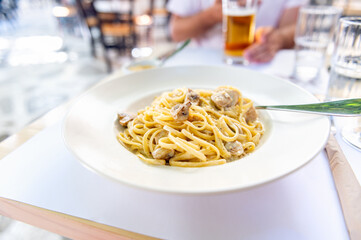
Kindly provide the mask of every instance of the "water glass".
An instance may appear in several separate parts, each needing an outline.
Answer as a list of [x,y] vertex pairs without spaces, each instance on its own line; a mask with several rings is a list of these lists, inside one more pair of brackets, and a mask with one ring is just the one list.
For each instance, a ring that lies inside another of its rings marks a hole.
[[[327,98],[331,100],[337,99],[356,98],[361,98],[361,17],[345,17],[340,19],[337,30],[334,53],[333,53],[331,61],[331,71],[328,89]],[[361,149],[361,118],[353,118],[351,124],[348,124],[343,128],[342,133],[343,138],[353,145]]]
[[258,0],[223,0],[222,3],[223,19],[223,23],[224,51],[224,59],[227,64],[245,64],[247,63],[243,55],[244,50],[254,42],[255,31],[255,27],[256,9]]
[[296,56],[293,77],[297,82],[309,82],[317,79],[324,64],[327,49],[333,37],[335,27],[341,14],[342,10],[339,8],[331,6],[305,6],[300,9],[295,34],[295,42]]

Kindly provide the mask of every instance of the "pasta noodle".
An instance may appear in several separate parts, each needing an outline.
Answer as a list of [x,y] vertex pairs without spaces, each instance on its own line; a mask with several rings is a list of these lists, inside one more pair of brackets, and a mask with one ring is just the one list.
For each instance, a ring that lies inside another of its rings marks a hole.
[[240,91],[230,86],[223,86],[213,90],[198,89],[194,90],[183,88],[164,93],[155,99],[151,105],[138,112],[136,116],[131,116],[127,114],[118,114],[119,121],[125,128],[117,137],[122,144],[137,155],[140,159],[149,164],[160,165],[167,165],[183,167],[202,167],[222,164],[243,157],[254,150],[264,132],[263,124],[261,123],[250,99],[243,97]]

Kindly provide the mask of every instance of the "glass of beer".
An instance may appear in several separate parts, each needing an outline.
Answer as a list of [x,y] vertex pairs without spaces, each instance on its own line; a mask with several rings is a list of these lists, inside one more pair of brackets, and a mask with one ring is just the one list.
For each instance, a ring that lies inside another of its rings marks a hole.
[[225,62],[228,64],[247,64],[247,62],[243,56],[244,50],[251,45],[254,41],[255,31],[255,27],[256,9],[258,0],[222,0],[223,21],[223,25],[224,51]]

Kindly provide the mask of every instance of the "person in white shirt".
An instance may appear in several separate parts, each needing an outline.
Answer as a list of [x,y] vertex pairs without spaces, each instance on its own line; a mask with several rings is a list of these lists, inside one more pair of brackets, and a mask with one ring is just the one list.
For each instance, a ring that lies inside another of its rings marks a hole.
[[[299,8],[307,3],[307,0],[262,0],[258,9],[256,16],[256,39],[255,43],[245,50],[244,56],[248,61],[258,63],[268,62],[273,58],[277,51],[281,49],[292,48],[294,45],[294,34]],[[170,25],[172,39],[175,41],[183,41],[187,39],[192,38],[197,46],[212,48],[219,48],[223,46],[222,35],[222,0],[169,0],[167,7],[172,14]]]

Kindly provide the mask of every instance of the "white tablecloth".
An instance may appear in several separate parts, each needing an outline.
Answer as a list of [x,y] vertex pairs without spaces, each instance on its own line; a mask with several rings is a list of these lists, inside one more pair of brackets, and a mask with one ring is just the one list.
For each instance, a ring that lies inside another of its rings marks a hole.
[[[61,118],[58,123],[45,129],[5,158],[0,161],[0,196],[31,204],[48,209],[84,218],[128,230],[164,239],[315,239],[333,239],[338,240],[349,239],[327,159],[323,151],[308,164],[299,170],[279,180],[251,189],[233,193],[197,196],[188,196],[165,194],[130,188],[97,175],[84,167],[71,155],[64,145],[61,133]],[[218,58],[220,53],[216,51],[195,50],[182,52],[168,63],[169,65],[184,64],[221,64]],[[361,168],[360,153],[338,139],[357,176],[361,179]],[[286,74],[273,66],[284,66],[275,60],[269,65],[255,67],[266,71],[274,71],[278,74]],[[276,56],[282,60],[282,54],[290,55],[285,52]]]

